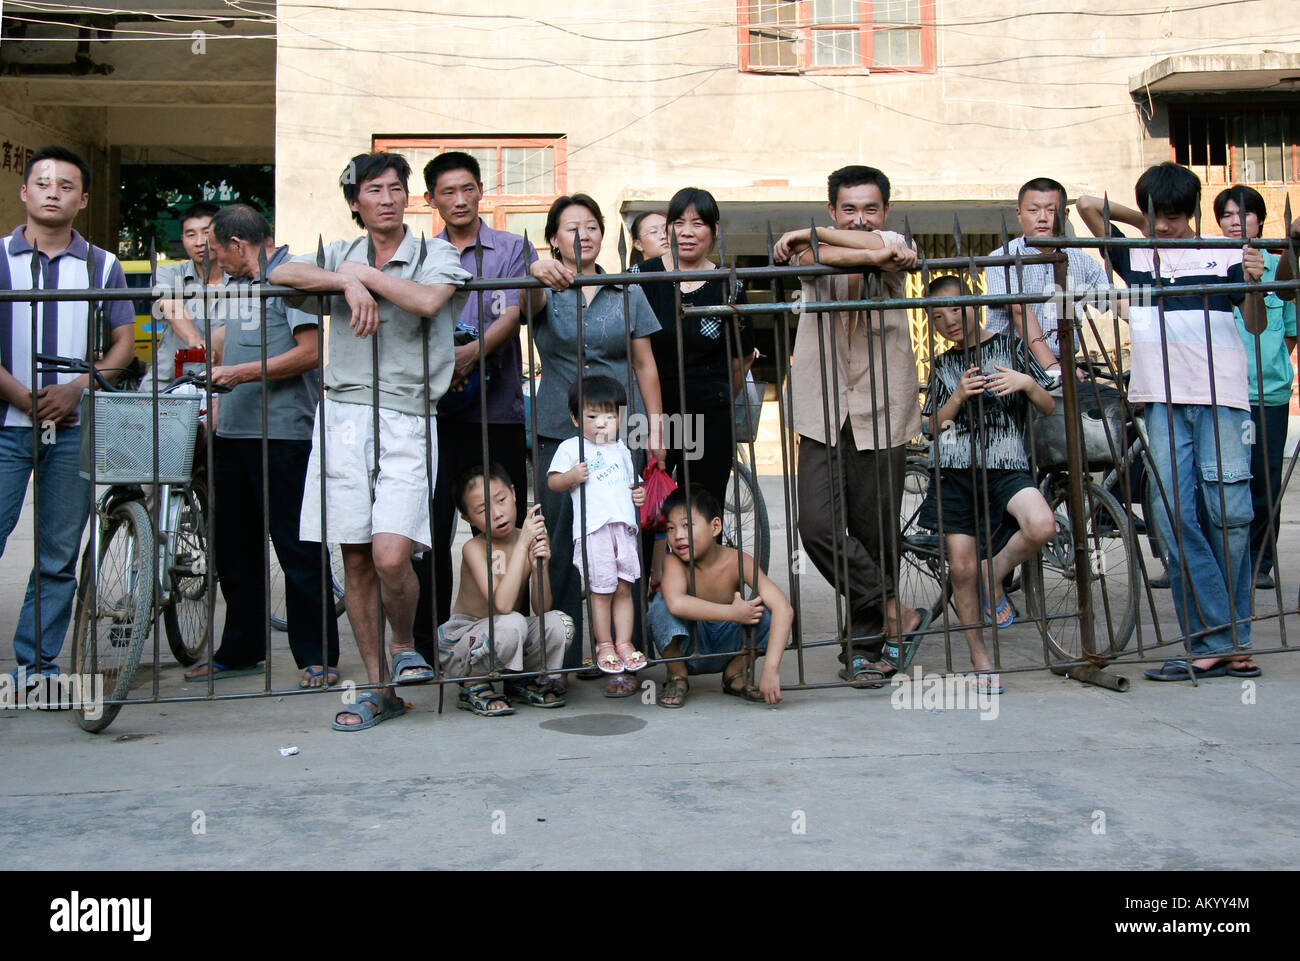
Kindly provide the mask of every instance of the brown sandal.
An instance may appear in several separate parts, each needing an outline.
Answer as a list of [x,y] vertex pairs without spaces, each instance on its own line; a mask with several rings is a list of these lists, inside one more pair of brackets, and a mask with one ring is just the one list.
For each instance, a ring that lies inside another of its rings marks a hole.
[[[686,696],[690,689],[686,677],[670,676],[664,684],[656,703],[662,708],[675,709],[682,707]],[[666,703],[665,697],[675,698],[676,703]]]

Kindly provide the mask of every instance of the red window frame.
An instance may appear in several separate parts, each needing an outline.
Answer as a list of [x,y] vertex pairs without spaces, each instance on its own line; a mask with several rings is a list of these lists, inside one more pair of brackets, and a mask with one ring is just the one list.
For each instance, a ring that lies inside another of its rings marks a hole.
[[812,65],[812,36],[815,31],[852,29],[851,25],[841,24],[812,25],[811,0],[790,0],[797,8],[795,23],[786,28],[798,34],[797,48],[799,62],[793,67],[754,65],[750,64],[749,21],[750,0],[737,0],[739,68],[742,72],[788,74],[816,73],[821,74],[861,75],[876,73],[930,73],[935,71],[935,0],[921,0],[919,10],[920,23],[915,29],[920,32],[921,64],[907,66],[873,65],[874,35],[878,28],[873,26],[873,0],[857,0],[859,12],[857,24],[861,62],[856,66]]
[[[371,148],[376,152],[401,151],[406,148],[432,149],[437,151],[493,148],[497,150],[497,171],[499,179],[503,168],[501,151],[506,148],[552,148],[554,152],[554,191],[549,193],[527,194],[508,194],[500,192],[501,183],[485,184],[479,213],[494,229],[505,229],[507,213],[546,212],[555,199],[567,192],[567,139],[565,135],[550,135],[485,137],[477,135],[374,135]],[[412,171],[417,183],[412,185],[406,214],[431,214],[434,233],[440,232],[444,226],[439,215],[424,199],[422,189],[416,189],[417,184],[422,184],[422,171]]]

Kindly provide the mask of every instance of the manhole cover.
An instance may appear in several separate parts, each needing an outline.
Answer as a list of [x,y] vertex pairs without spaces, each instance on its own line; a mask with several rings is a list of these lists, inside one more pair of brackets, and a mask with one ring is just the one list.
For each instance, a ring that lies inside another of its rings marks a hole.
[[543,728],[569,734],[592,736],[606,736],[627,734],[645,727],[648,722],[638,717],[619,714],[590,714],[560,718],[543,722],[539,726]]

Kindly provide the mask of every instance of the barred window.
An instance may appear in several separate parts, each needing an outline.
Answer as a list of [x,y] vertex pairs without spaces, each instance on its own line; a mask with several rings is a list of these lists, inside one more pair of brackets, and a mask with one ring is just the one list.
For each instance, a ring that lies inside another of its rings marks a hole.
[[1300,139],[1300,108],[1293,105],[1280,104],[1275,106],[1170,107],[1170,135],[1172,159],[1196,172],[1203,183],[1215,185],[1237,183],[1270,184],[1300,183],[1296,142]]

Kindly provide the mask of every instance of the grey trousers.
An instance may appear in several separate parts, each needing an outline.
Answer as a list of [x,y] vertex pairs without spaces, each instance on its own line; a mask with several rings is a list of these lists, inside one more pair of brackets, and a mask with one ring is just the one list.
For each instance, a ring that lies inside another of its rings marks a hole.
[[[880,450],[857,451],[847,419],[835,448],[802,436],[799,440],[797,488],[800,539],[807,557],[827,581],[845,598],[848,611],[848,651],[878,659],[881,655],[884,619],[878,605],[893,593],[899,554],[901,501],[907,454],[906,445]],[[836,541],[839,545],[838,571],[836,565]]]

